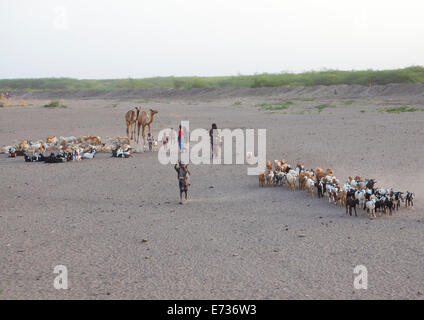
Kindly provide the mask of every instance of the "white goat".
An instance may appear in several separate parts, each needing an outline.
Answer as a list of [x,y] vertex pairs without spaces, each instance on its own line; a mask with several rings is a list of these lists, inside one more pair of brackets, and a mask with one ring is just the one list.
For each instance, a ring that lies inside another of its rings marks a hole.
[[305,177],[306,178],[307,178],[305,186],[307,192],[312,194],[312,198],[314,193],[314,188],[315,184],[314,180],[313,180],[309,178]]
[[95,154],[96,154],[96,150],[94,149],[90,152],[82,153],[84,154],[80,157],[83,159],[93,159]]
[[356,191],[355,194],[355,200],[356,198],[359,202],[360,207],[362,208],[364,207],[365,197],[365,190],[361,190],[363,191]]
[[376,201],[375,197],[370,200],[366,202],[366,207],[372,217],[376,218],[375,209],[375,205]]

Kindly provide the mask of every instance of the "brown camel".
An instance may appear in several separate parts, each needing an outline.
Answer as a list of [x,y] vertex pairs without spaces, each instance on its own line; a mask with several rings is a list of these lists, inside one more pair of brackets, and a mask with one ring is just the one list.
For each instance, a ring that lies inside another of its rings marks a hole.
[[156,110],[150,109],[150,116],[146,111],[142,111],[138,116],[136,121],[138,129],[138,134],[137,143],[139,143],[140,135],[140,125],[142,128],[142,134],[144,146],[146,143],[145,139],[146,133],[146,126],[148,126],[149,132],[150,134],[151,132],[151,124],[154,120],[154,115],[158,113],[158,111]]
[[125,118],[127,129],[126,128],[127,136],[128,138],[129,136],[129,129],[131,126],[131,140],[135,139],[136,123],[138,117],[141,110],[141,108],[139,107],[135,107],[136,110],[130,110],[125,114]]

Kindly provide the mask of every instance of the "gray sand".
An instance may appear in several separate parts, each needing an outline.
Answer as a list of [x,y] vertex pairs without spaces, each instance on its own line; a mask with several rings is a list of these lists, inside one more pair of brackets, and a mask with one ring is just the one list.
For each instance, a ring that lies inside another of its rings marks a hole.
[[[90,135],[109,136],[125,135],[124,113],[136,105],[159,110],[159,120],[152,126],[155,134],[163,127],[176,126],[180,120],[190,120],[190,128],[208,128],[213,121],[221,128],[267,128],[267,158],[271,160],[285,158],[294,165],[299,161],[308,168],[332,168],[343,183],[350,174],[377,179],[379,186],[414,191],[417,197],[414,209],[402,209],[393,215],[370,220],[366,216],[348,217],[343,208],[286,188],[259,188],[257,177],[247,175],[247,167],[243,165],[211,165],[191,166],[191,186],[188,204],[178,205],[178,185],[173,167],[159,165],[156,153],[137,154],[131,159],[116,159],[107,154],[98,154],[94,160],[61,164],[25,163],[22,157],[12,159],[0,154],[0,299],[321,299],[344,299],[395,298],[422,299],[424,291],[424,212],[421,199],[424,191],[423,147],[424,135],[424,112],[394,114],[378,111],[383,108],[404,105],[424,107],[424,99],[417,93],[409,100],[403,95],[356,97],[317,97],[312,101],[302,101],[300,92],[288,109],[272,112],[259,108],[260,104],[288,101],[279,95],[201,96],[172,98],[76,99],[62,100],[67,109],[50,110],[41,107],[51,96],[26,98],[33,106],[0,108],[0,146],[24,139],[44,139],[48,136]],[[53,288],[54,265],[66,265],[69,273],[69,290],[57,290]],[[353,289],[353,267],[362,264],[368,268],[368,290]],[[323,104],[336,105],[319,113],[315,106]]]

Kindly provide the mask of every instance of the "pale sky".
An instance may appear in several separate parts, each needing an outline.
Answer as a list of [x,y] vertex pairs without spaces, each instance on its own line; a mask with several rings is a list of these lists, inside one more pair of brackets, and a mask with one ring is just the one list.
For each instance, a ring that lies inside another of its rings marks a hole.
[[0,0],[0,78],[68,77],[89,79],[167,76],[210,76],[260,73],[297,72],[327,68],[344,70],[361,69],[390,69],[424,64],[424,0],[289,0],[113,0]]

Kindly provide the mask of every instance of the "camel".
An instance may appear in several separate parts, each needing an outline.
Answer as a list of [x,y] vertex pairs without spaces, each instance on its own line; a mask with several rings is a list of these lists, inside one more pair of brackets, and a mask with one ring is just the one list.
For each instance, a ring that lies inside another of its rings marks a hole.
[[151,125],[154,120],[154,115],[158,113],[158,111],[156,110],[150,109],[150,116],[146,111],[142,111],[138,116],[136,122],[138,130],[138,134],[137,143],[139,143],[140,135],[140,125],[142,128],[142,134],[144,146],[146,143],[145,137],[146,135],[146,126],[148,126],[149,132],[150,134],[151,132]]
[[136,110],[130,110],[125,114],[125,118],[127,129],[126,128],[127,136],[128,138],[129,136],[129,129],[131,126],[131,140],[135,139],[136,122],[138,117],[141,110],[141,108],[139,107],[135,107]]

